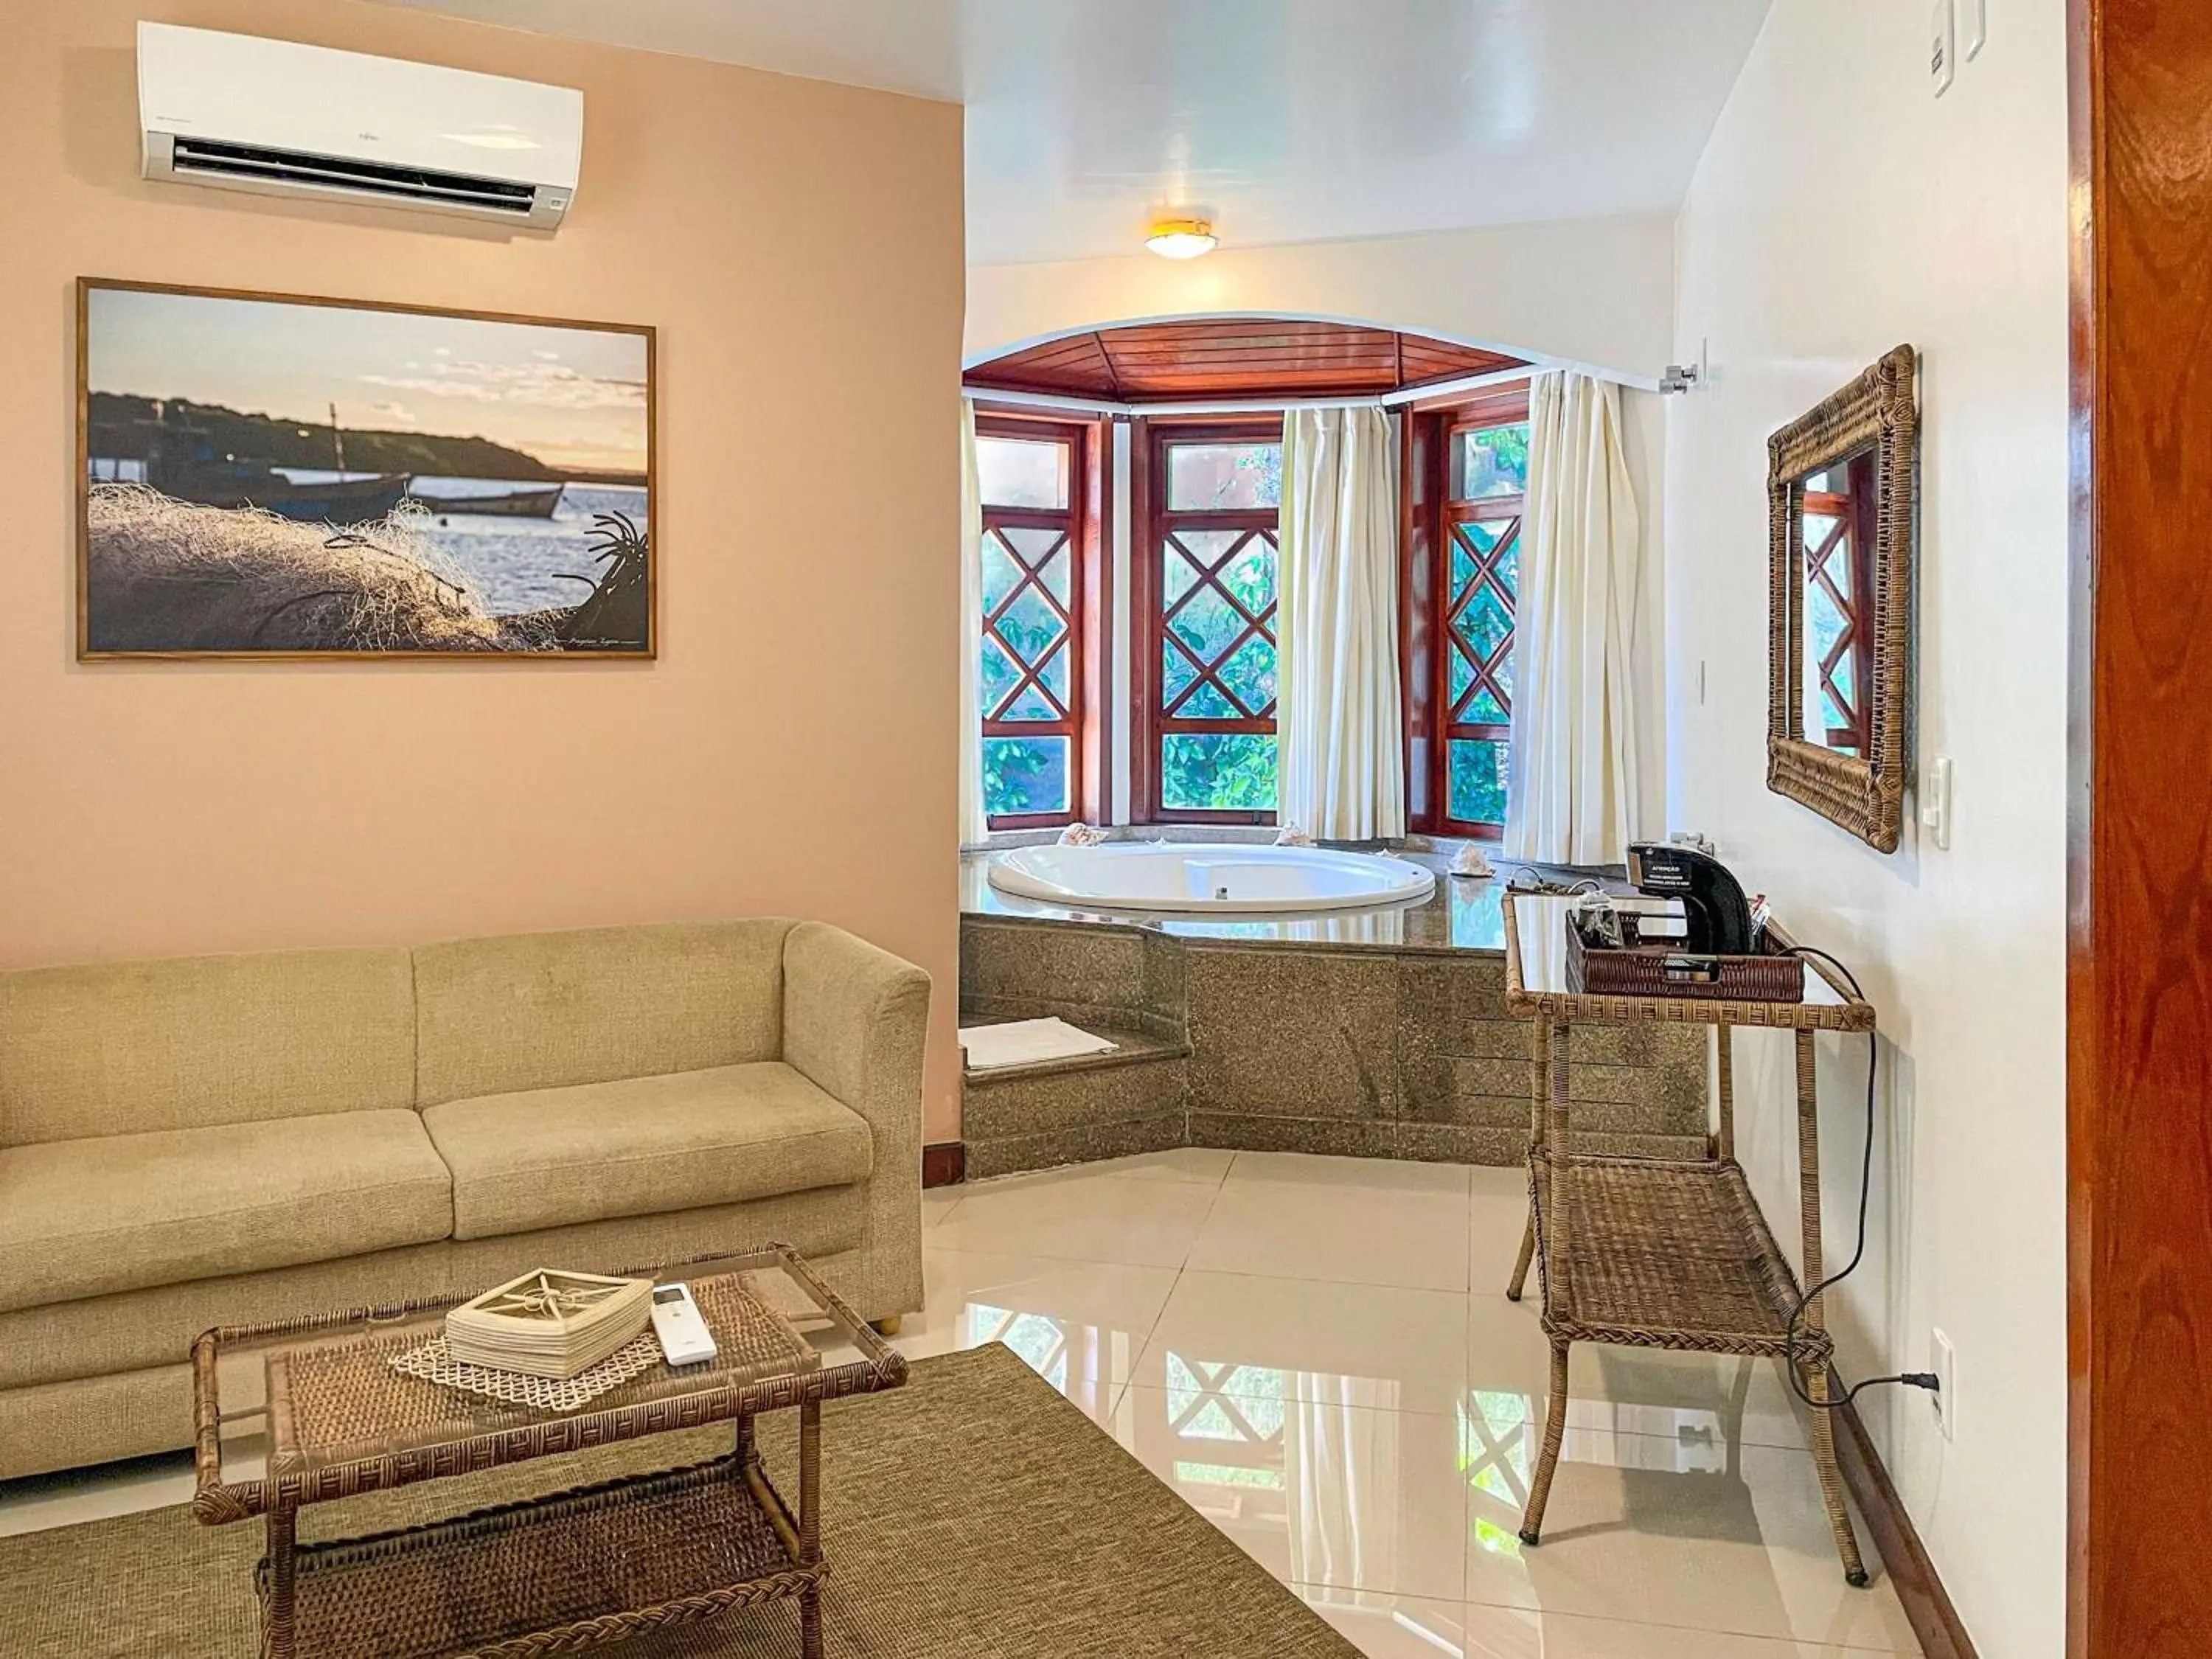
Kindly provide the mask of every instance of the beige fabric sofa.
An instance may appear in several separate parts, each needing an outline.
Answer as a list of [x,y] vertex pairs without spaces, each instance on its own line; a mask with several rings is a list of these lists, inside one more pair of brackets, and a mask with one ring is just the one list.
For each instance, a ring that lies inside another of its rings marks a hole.
[[824,924],[758,919],[472,939],[406,950],[301,951],[40,969],[0,975],[0,1479],[189,1445],[187,1350],[200,1330],[483,1287],[537,1265],[611,1270],[784,1239],[803,1252],[871,1320],[919,1309],[921,1079],[929,982],[921,969]]

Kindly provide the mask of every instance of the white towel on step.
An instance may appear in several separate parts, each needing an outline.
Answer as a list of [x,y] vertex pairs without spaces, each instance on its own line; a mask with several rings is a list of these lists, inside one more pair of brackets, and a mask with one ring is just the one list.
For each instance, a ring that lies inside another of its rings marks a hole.
[[1086,1032],[1054,1017],[963,1028],[957,1033],[969,1071],[981,1071],[1112,1052],[1119,1047],[1114,1042]]

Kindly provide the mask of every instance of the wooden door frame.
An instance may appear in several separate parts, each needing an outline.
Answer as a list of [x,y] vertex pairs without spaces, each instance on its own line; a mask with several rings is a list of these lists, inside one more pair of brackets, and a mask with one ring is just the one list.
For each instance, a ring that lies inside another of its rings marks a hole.
[[2203,168],[2212,70],[2212,8],[2200,0],[2069,0],[2073,240],[2068,1000],[2069,1520],[2067,1644],[2070,1659],[2197,1659],[2212,1627],[2212,1579],[2201,1565],[2212,1521],[2212,1418],[2206,1413],[2204,1356],[2212,1351],[2212,1136],[2202,1058],[2212,1043],[2212,914],[2204,863],[2212,811],[2203,781],[2212,765],[2212,350],[2203,325],[2212,282],[2205,255],[2212,182]]

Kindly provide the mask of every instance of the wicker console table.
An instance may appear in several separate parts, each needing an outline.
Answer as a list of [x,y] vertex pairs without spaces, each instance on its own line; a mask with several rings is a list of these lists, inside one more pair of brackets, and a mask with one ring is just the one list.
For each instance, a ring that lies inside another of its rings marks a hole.
[[[1823,1278],[1814,1031],[1871,1032],[1875,1013],[1811,959],[1805,963],[1805,1000],[1796,1004],[1581,994],[1569,989],[1565,917],[1574,899],[1510,894],[1504,897],[1508,1012],[1534,1021],[1529,1222],[1507,1295],[1519,1300],[1533,1257],[1539,1266],[1544,1329],[1551,1342],[1550,1394],[1545,1433],[1520,1536],[1535,1547],[1561,1449],[1567,1413],[1569,1348],[1577,1341],[1782,1359],[1795,1364],[1810,1400],[1827,1400],[1832,1346],[1816,1296],[1798,1321],[1793,1356],[1788,1326],[1800,1291],[1755,1203],[1735,1157],[1730,1029],[1741,1024],[1795,1032],[1802,1263],[1808,1284]],[[1585,1155],[1574,1152],[1570,1118],[1571,1028],[1576,1021],[1706,1024],[1718,1027],[1717,1121],[1708,1158],[1679,1161]],[[1812,1451],[1844,1577],[1855,1586],[1868,1583],[1836,1462],[1831,1411],[1812,1410]]]
[[[908,1365],[786,1246],[754,1254],[638,1270],[635,1276],[688,1282],[718,1346],[715,1358],[678,1370],[660,1363],[574,1410],[503,1402],[401,1372],[388,1362],[441,1334],[444,1310],[464,1298],[208,1332],[194,1343],[196,1517],[209,1525],[265,1516],[268,1551],[258,1571],[266,1659],[536,1659],[791,1595],[799,1598],[803,1653],[821,1655],[820,1583],[830,1569],[821,1548],[817,1494],[822,1401],[902,1385]],[[732,1452],[701,1463],[607,1480],[439,1521],[334,1542],[299,1543],[296,1518],[301,1507],[724,1421],[734,1425]],[[771,1483],[754,1440],[756,1415],[794,1407],[799,1412],[796,1510]]]

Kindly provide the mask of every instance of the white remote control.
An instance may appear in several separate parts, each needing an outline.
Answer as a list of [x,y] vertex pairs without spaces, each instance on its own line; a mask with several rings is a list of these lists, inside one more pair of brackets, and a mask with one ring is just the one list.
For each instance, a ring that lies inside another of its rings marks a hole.
[[714,1359],[717,1351],[713,1337],[686,1284],[658,1285],[652,1293],[651,1316],[653,1328],[667,1363],[672,1366],[685,1366]]

